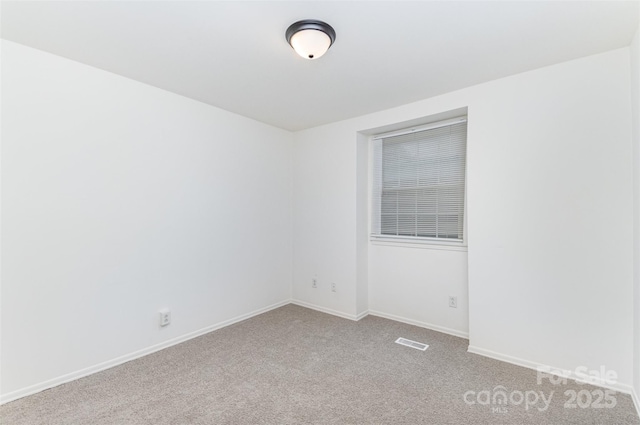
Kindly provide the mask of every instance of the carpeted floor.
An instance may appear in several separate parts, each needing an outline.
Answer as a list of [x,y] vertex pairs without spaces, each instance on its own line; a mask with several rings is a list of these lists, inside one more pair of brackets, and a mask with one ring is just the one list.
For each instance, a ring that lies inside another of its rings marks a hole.
[[[369,316],[359,322],[353,322],[293,305],[289,305],[120,366],[1,406],[0,421],[1,425],[70,424],[243,424],[581,424],[640,424],[630,396],[618,393],[598,401],[604,390],[571,382],[554,385],[547,379],[538,385],[535,371],[467,353],[467,340],[380,318]],[[429,344],[425,352],[393,343],[399,336]],[[508,398],[506,405],[491,402],[498,385],[504,387]],[[581,395],[574,403],[571,399],[571,390]],[[546,410],[540,394],[551,403]],[[564,407],[567,402],[577,407]]]

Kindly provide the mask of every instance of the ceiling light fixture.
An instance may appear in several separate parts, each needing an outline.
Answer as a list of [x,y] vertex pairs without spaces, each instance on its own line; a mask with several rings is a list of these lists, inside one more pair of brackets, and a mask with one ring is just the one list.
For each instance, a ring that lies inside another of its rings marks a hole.
[[299,55],[306,59],[316,59],[324,55],[336,39],[336,34],[334,29],[326,23],[318,20],[302,20],[292,24],[286,31],[286,40]]

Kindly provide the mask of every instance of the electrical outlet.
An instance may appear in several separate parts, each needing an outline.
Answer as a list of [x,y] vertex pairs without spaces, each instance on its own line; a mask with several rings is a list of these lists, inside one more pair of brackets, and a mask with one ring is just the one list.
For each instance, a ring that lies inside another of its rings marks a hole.
[[159,311],[159,324],[161,327],[165,327],[171,323],[171,312],[168,310],[163,310]]
[[331,283],[331,292],[337,292],[336,283]]
[[312,278],[312,288],[317,288],[318,281],[317,278]]
[[455,296],[449,296],[449,307],[453,308],[457,308],[457,297]]

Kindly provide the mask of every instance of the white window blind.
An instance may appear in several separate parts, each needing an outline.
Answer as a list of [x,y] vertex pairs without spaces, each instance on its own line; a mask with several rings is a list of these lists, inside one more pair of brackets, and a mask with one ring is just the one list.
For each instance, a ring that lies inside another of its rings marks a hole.
[[425,127],[378,136],[373,138],[373,170],[372,237],[382,239],[395,238],[432,239],[459,242],[463,242],[465,203],[466,135],[467,131],[466,117],[431,124]]

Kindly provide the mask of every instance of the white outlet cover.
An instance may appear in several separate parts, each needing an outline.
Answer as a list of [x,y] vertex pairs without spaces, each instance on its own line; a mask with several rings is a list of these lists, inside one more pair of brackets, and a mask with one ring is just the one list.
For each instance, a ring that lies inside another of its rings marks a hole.
[[168,326],[171,322],[171,312],[168,310],[161,310],[159,313],[159,323],[161,327]]

